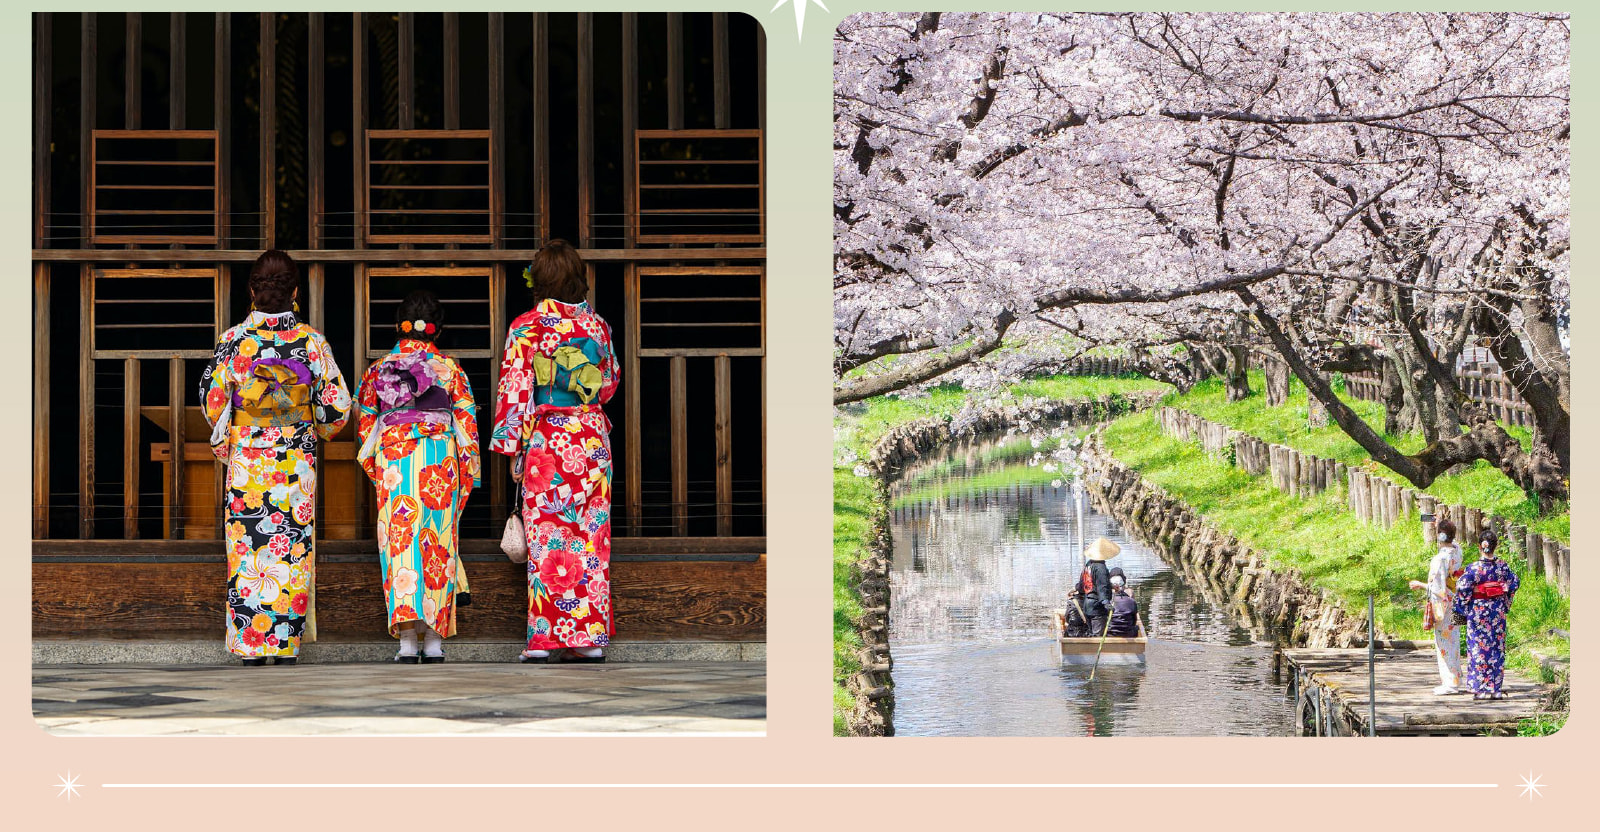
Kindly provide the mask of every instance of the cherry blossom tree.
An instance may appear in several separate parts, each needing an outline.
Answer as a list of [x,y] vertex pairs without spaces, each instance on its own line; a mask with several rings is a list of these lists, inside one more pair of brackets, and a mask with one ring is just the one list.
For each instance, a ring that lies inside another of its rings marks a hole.
[[[1562,334],[1568,315],[1568,24],[1564,14],[868,14],[846,19],[835,41],[835,402],[844,403],[950,378],[992,383],[1063,364],[1084,350],[1105,346],[1135,357],[1146,374],[1185,387],[1203,374],[1225,374],[1231,398],[1249,395],[1245,365],[1264,365],[1275,400],[1293,372],[1329,415],[1379,460],[1421,486],[1459,463],[1487,458],[1534,495],[1565,495],[1570,375]],[[1535,414],[1540,441],[1530,454],[1464,396],[1453,379],[1453,360],[1469,342],[1487,344]],[[1329,373],[1373,371],[1384,377],[1391,432],[1420,429],[1430,442],[1423,454],[1402,455],[1333,396]]]

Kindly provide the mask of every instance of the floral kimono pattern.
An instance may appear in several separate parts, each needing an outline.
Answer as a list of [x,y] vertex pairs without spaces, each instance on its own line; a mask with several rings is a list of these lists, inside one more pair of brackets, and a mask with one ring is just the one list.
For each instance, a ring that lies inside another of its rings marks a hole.
[[1440,548],[1430,563],[1426,592],[1427,598],[1424,609],[1424,625],[1433,631],[1442,686],[1460,688],[1462,684],[1461,668],[1460,629],[1452,620],[1452,610],[1455,600],[1457,583],[1462,574],[1462,553],[1458,546],[1450,545]]
[[456,593],[466,591],[459,553],[459,520],[471,491],[480,483],[480,460],[474,402],[468,378],[455,361],[424,340],[402,339],[390,354],[369,367],[360,385],[358,431],[362,445],[358,460],[378,491],[378,539],[388,611],[388,632],[397,638],[402,622],[422,621],[445,638],[456,634]]
[[199,387],[204,413],[213,430],[210,441],[215,456],[227,463],[225,536],[228,562],[226,642],[230,652],[241,657],[296,656],[303,640],[315,640],[314,593],[314,533],[316,440],[332,438],[346,423],[352,405],[348,389],[324,337],[290,313],[256,313],[222,335]]
[[502,363],[491,449],[513,457],[513,473],[523,488],[519,508],[529,544],[527,650],[607,646],[614,631],[609,580],[611,481],[610,423],[600,406],[614,395],[619,375],[609,326],[584,303],[570,304],[548,299],[512,322]]
[[1501,692],[1504,668],[1507,616],[1520,580],[1508,563],[1498,558],[1485,557],[1466,567],[1457,587],[1454,603],[1454,612],[1467,618],[1468,662],[1467,679],[1474,694],[1497,694]]

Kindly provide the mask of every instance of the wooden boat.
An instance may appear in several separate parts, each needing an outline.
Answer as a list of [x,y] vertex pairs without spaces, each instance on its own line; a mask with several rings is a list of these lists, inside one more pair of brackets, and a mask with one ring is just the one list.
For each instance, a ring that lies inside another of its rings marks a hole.
[[1094,664],[1098,650],[1100,665],[1142,665],[1145,661],[1145,652],[1148,640],[1142,620],[1139,621],[1139,635],[1135,637],[1105,637],[1102,651],[1099,637],[1068,638],[1061,635],[1064,631],[1065,609],[1055,609],[1052,618],[1053,633],[1057,638],[1057,652],[1061,664]]

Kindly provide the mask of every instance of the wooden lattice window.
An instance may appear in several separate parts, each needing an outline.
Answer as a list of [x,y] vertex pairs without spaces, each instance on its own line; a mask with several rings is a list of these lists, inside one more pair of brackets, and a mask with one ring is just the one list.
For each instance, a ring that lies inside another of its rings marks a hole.
[[90,240],[92,244],[188,244],[216,246],[219,239],[218,136],[215,130],[94,130],[91,145],[92,161],[89,194]]
[[717,537],[763,534],[764,486],[763,474],[765,419],[762,390],[764,371],[764,269],[760,266],[636,266],[632,271],[624,372],[628,456],[624,478],[625,534],[644,536]]
[[762,130],[714,129],[710,130],[637,130],[635,136],[637,226],[639,243],[756,244],[764,242]]
[[492,243],[500,223],[499,196],[491,189],[492,146],[490,130],[368,130],[366,136],[367,177],[365,239],[367,243]]

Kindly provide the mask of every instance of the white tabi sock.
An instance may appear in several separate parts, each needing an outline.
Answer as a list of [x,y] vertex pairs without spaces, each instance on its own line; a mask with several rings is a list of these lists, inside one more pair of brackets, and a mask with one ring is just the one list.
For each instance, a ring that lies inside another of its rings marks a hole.
[[423,651],[425,656],[434,657],[438,657],[443,655],[442,648],[442,636],[430,627],[428,627],[424,635]]
[[522,655],[531,658],[547,658],[550,654],[550,652],[546,650],[525,650]]
[[588,658],[593,658],[603,655],[603,649],[599,647],[579,647],[572,649],[579,655]]
[[399,654],[405,656],[413,656],[417,654],[417,641],[415,628],[410,626],[405,626],[399,631],[400,647]]

